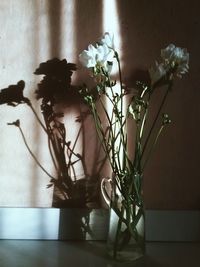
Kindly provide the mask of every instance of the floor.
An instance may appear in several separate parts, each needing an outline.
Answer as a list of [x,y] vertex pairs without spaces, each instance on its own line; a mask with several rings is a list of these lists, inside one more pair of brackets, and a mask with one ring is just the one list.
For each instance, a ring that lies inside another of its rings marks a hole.
[[120,263],[115,263],[107,259],[106,254],[106,246],[104,242],[76,241],[54,241],[8,240],[0,240],[0,267],[80,267],[114,267],[120,266],[124,267],[128,266],[137,267],[190,267],[200,267],[200,243],[163,243],[157,242],[152,243],[150,242],[146,244],[146,255],[142,258],[134,262],[128,264]]

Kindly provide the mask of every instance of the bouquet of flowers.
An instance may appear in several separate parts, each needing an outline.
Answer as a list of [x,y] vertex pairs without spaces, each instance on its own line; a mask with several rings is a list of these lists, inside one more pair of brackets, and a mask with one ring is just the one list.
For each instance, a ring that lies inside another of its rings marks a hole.
[[[161,61],[156,63],[149,71],[149,82],[138,81],[136,85],[138,90],[130,96],[130,91],[124,86],[119,55],[115,48],[114,39],[109,33],[107,33],[94,45],[90,44],[87,49],[82,52],[79,57],[82,64],[88,68],[96,83],[96,87],[91,90],[86,86],[82,87],[81,93],[93,116],[97,133],[111,167],[112,173],[111,177],[102,180],[102,192],[105,199],[111,209],[111,220],[109,232],[109,239],[112,256],[116,258],[131,254],[134,259],[138,257],[144,252],[144,233],[141,229],[141,226],[144,221],[144,207],[142,189],[143,174],[146,165],[156,144],[161,133],[171,121],[167,113],[161,114],[162,109],[176,77],[181,78],[188,70],[189,55],[186,50],[171,44],[161,51]],[[151,103],[151,99],[155,91],[160,89],[160,87],[165,87],[165,93],[161,102],[158,106],[158,110],[156,115],[150,128],[146,127],[149,116],[149,110]],[[152,134],[155,130],[155,126],[160,116],[163,118],[159,129],[155,136],[152,142]],[[118,67],[118,80],[112,80],[112,68],[115,63]],[[130,149],[134,152],[134,156],[130,155],[129,139],[134,137],[134,146]],[[135,127],[135,133],[130,133],[128,129],[131,122]],[[109,195],[107,183],[111,184],[112,191]],[[110,106],[110,112],[107,110]],[[114,219],[116,223],[112,223]]]

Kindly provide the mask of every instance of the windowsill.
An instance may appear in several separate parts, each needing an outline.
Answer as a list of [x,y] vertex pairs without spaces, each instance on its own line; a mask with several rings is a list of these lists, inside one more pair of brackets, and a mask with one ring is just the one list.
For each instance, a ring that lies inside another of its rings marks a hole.
[[146,255],[133,263],[116,263],[108,259],[106,255],[106,243],[98,241],[52,241],[8,240],[0,240],[0,250],[1,266],[4,267],[22,266],[35,267],[64,267],[68,266],[81,267],[85,266],[105,267],[118,267],[116,266],[124,267],[128,266],[135,267],[186,267],[190,266],[195,267],[200,267],[200,243],[187,243],[147,242],[146,245]]

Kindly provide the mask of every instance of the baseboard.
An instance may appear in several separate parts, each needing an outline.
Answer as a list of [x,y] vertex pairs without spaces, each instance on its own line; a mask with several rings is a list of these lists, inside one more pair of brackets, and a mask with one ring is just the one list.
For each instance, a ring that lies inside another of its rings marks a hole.
[[[102,209],[95,209],[91,211],[83,209],[69,209],[47,208],[0,208],[0,239],[22,239],[45,240],[106,240],[109,218],[109,214],[108,210]],[[146,210],[146,241],[200,241],[200,211],[176,211],[154,210]]]
[[48,208],[0,208],[0,239],[25,239],[48,240],[105,240],[106,238],[108,227],[108,210],[102,209],[95,209],[91,211],[84,209],[70,209]]
[[168,210],[170,211],[164,210],[146,210],[146,241],[168,241],[181,242],[200,241],[200,211],[184,210]]

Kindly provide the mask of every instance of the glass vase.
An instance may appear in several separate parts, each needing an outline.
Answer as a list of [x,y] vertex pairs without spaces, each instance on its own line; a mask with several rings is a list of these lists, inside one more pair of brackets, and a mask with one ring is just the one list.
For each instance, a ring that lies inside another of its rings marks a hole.
[[107,240],[107,250],[109,255],[113,260],[120,261],[132,261],[137,259],[143,256],[145,252],[145,216],[144,207],[142,199],[142,194],[140,194],[139,199],[136,204],[134,200],[134,195],[128,193],[123,196],[112,186],[111,194],[110,198],[106,190],[105,191],[105,186],[102,186],[103,196],[109,206],[110,210],[109,219],[109,228]]

